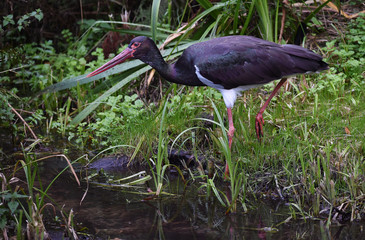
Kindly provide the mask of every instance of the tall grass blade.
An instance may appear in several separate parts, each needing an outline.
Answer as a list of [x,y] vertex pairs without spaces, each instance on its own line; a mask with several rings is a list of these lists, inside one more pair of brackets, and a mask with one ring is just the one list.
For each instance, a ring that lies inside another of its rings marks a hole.
[[[201,13],[199,14],[190,21],[189,22],[185,27],[184,29],[187,29],[196,24],[198,24],[199,21],[206,16],[217,10],[219,10],[223,9],[231,4],[232,4],[233,1],[228,1],[226,2],[218,3],[207,9]],[[185,39],[183,38],[190,32],[185,32],[181,38],[181,39]],[[201,38],[200,40],[202,40]]]
[[252,4],[251,2],[250,6],[247,16],[245,20],[244,27],[243,25],[241,32],[240,30],[240,35],[246,34],[245,33],[248,26],[251,21],[253,13],[254,8],[256,4],[256,1],[258,0],[252,0]]
[[55,92],[74,87],[78,85],[82,85],[107,77],[107,76],[122,72],[138,67],[142,66],[144,63],[138,60],[132,60],[116,66],[104,72],[92,77],[86,78],[86,74],[71,78],[65,79],[61,82],[57,83],[46,88],[37,94],[38,95],[44,94],[47,93]]
[[208,183],[208,184],[211,188],[214,194],[217,198],[218,200],[222,205],[222,206],[226,207],[227,206],[221,197],[219,193],[219,191],[215,185],[212,179],[207,179]]
[[[207,10],[213,7],[213,4],[208,0],[197,0],[197,1],[203,8]],[[214,10],[215,11],[211,11],[209,14],[214,18],[217,19],[218,15],[218,11]]]
[[159,12],[159,10],[161,2],[160,0],[153,0],[151,11],[151,33],[152,39],[155,43],[156,42],[157,28]]
[[307,16],[303,22],[306,24],[311,20],[314,16],[315,15],[324,7],[332,0],[328,0],[322,4]]
[[237,30],[239,19],[238,14],[239,16],[239,12],[241,5],[241,1],[243,0],[237,0],[236,4],[235,13],[234,11],[233,26],[233,33],[236,34],[237,34]]
[[157,155],[157,160],[154,162],[151,158],[148,162],[148,163],[150,167],[152,175],[156,190],[155,195],[159,195],[162,189],[163,183],[163,179],[164,173],[168,164],[168,162],[164,167],[163,165],[163,161],[166,157],[167,160],[167,148],[164,136],[164,131],[163,131],[165,116],[168,100],[166,100],[162,112],[160,122],[159,137]]
[[270,14],[268,6],[268,1],[266,0],[255,1],[255,5],[260,18],[260,27],[261,33],[264,39],[269,41],[273,41],[273,34],[272,23]]

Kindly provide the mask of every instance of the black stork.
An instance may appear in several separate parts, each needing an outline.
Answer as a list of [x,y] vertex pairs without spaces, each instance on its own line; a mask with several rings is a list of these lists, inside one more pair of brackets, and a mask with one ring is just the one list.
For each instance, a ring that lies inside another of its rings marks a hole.
[[274,80],[281,79],[273,91],[256,116],[255,123],[256,134],[258,139],[263,135],[263,127],[264,121],[262,115],[269,102],[279,89],[285,82],[287,76],[298,74],[317,72],[328,69],[328,65],[322,59],[322,57],[309,50],[299,46],[289,44],[281,45],[250,36],[231,36],[221,37],[194,44],[186,49],[178,60],[172,64],[167,64],[164,60],[160,52],[155,44],[150,38],[144,36],[140,36],[133,39],[127,48],[101,67],[86,76],[89,77],[99,74],[130,58],[140,60],[156,69],[162,77],[171,82],[191,86],[207,86],[212,87],[220,91],[222,95],[227,108],[229,125],[228,135],[229,141],[229,147],[231,148],[233,135],[235,130],[232,117],[232,108],[241,91],[247,90],[270,82]]

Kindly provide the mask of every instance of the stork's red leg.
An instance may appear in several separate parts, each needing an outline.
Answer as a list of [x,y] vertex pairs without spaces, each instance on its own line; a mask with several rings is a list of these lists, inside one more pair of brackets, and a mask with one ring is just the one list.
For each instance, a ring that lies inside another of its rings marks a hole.
[[233,123],[232,111],[231,108],[227,108],[228,117],[229,125],[228,135],[229,143],[229,147],[231,150],[232,141],[235,129]]
[[284,78],[276,85],[276,86],[272,93],[271,93],[269,97],[261,108],[257,115],[256,114],[255,123],[255,127],[258,140],[260,141],[260,137],[263,136],[263,128],[264,120],[262,115],[269,103],[274,96],[280,88],[286,81],[288,79]]
[[[232,110],[231,108],[227,108],[228,117],[229,125],[228,136],[229,144],[229,148],[231,149],[233,137],[235,129],[233,123]],[[228,177],[229,175],[229,170],[228,163],[226,163],[225,170],[225,177]]]
[[229,176],[229,167],[227,161],[226,163],[224,175],[224,179],[226,180]]

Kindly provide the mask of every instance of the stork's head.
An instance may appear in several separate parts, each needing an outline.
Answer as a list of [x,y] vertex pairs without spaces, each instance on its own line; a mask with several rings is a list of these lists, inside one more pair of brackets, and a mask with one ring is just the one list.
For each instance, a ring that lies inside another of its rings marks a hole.
[[[142,59],[144,57],[151,47],[151,42],[153,43],[153,41],[147,37],[143,36],[139,36],[139,37],[134,38],[130,43],[127,48],[120,53],[111,60],[99,68],[87,75],[86,77],[91,77],[99,74],[125,61],[130,58]],[[156,45],[152,44],[152,47]]]

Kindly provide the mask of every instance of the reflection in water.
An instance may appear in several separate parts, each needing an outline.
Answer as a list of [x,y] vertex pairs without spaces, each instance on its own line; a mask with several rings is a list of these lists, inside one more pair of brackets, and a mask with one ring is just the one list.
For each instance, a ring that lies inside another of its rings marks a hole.
[[[60,205],[65,205],[65,212],[72,208],[75,213],[75,221],[80,229],[84,227],[90,233],[101,239],[115,238],[124,239],[241,239],[354,239],[360,239],[364,236],[363,223],[350,223],[346,225],[339,225],[333,224],[328,231],[320,220],[292,220],[285,222],[289,215],[288,207],[284,202],[254,201],[248,203],[249,208],[248,213],[240,213],[225,215],[225,211],[214,198],[207,200],[205,196],[198,196],[198,184],[189,186],[186,194],[147,201],[142,200],[147,196],[140,194],[136,194],[90,186],[86,197],[80,207],[80,201],[87,187],[85,181],[80,188],[68,173],[64,173],[54,184],[49,192],[51,197]],[[50,167],[56,167],[54,163],[50,164],[43,167],[48,170],[42,173],[44,185],[53,178],[58,170],[50,171]],[[61,168],[60,159],[57,159],[57,166]],[[130,171],[120,174],[131,175]]]

